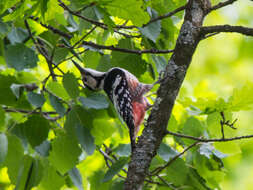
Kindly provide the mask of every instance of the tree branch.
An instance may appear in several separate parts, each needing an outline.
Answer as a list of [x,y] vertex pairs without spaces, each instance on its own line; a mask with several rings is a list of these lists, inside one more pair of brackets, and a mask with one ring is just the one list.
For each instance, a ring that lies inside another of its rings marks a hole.
[[253,135],[237,136],[238,137],[226,138],[222,138],[208,139],[197,137],[186,135],[179,133],[172,132],[170,131],[166,131],[166,134],[175,136],[179,137],[184,138],[195,140],[199,142],[224,142],[237,140],[244,139],[253,138]]
[[179,12],[183,10],[185,10],[187,4],[185,5],[184,5],[180,7],[179,7],[176,9],[166,14],[162,15],[150,20],[148,23],[143,25],[142,27],[144,27],[150,24],[159,20],[161,20],[165,18],[170,17]]
[[[186,8],[186,5],[182,5],[184,6],[179,7],[176,9],[163,15],[161,15],[157,17],[152,19],[147,23],[142,26],[143,27],[144,27],[150,24],[159,20],[160,20],[170,17],[183,10]],[[120,28],[126,29],[130,29],[137,28],[137,27],[133,25],[129,26],[121,25],[117,25],[116,28],[122,29]]]
[[224,2],[221,2],[213,6],[209,9],[208,9],[207,13],[211,13],[210,12],[221,8],[234,3],[234,2],[238,0],[228,0]]
[[249,36],[253,36],[253,28],[246,27],[242,26],[238,26],[224,25],[217,25],[215,26],[211,26],[201,27],[200,29],[200,33],[204,36],[210,33],[214,33],[227,32],[232,32],[230,33],[234,32]]
[[[78,12],[76,12],[72,10],[65,4],[60,0],[58,0],[59,4],[63,9],[67,11],[71,14],[76,16],[88,22],[101,28],[106,30],[108,29],[107,25],[101,22],[99,22],[95,20],[93,20],[82,15]],[[115,29],[113,31],[128,38],[133,38],[138,37],[136,38],[140,37],[139,35],[137,36],[127,34],[119,31]]]
[[96,44],[92,42],[83,41],[82,44],[88,46],[98,49],[105,49],[109,50],[122,52],[126,53],[139,54],[139,55],[147,53],[156,54],[160,54],[171,53],[175,50],[159,50],[155,49],[143,50],[135,50],[120,48],[113,46],[108,46]]
[[41,113],[49,115],[50,114],[58,114],[58,113],[53,111],[45,112],[31,110],[17,109],[5,107],[2,107],[5,112],[14,112],[19,113],[28,114],[32,112],[34,114],[41,114]]
[[174,51],[164,71],[164,81],[163,79],[157,93],[157,97],[154,105],[152,108],[151,113],[148,119],[147,125],[139,138],[135,148],[132,154],[131,161],[129,165],[128,173],[124,188],[126,190],[138,190],[142,188],[144,180],[148,172],[149,167],[153,157],[155,156],[165,134],[167,126],[175,100],[185,76],[187,69],[189,66],[193,55],[198,44],[201,39],[199,28],[202,26],[206,11],[210,8],[210,4],[209,0],[189,0],[189,1],[186,7],[185,16],[176,44]]

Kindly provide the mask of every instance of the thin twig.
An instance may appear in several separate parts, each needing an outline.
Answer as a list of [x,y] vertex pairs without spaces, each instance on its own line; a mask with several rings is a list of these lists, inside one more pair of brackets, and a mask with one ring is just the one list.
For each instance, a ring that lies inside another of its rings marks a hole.
[[[109,165],[108,160],[111,162],[112,165],[114,163],[114,159],[113,161],[107,153],[105,153],[100,147],[99,151],[104,157],[106,164],[108,168],[111,168],[110,163]],[[119,174],[117,174],[118,176],[125,179],[125,177]]]
[[30,113],[35,114],[42,114],[40,113],[49,115],[52,114],[57,114],[57,112],[51,111],[47,112],[43,112],[35,110],[36,111],[32,110],[18,109],[16,108],[2,107],[5,112],[13,112],[27,114],[32,114]]
[[228,0],[224,2],[221,2],[211,7],[207,12],[207,13],[211,13],[210,12],[221,8],[231,4],[235,2],[236,1],[238,0]]
[[80,40],[79,40],[70,48],[74,48],[80,43],[89,35],[98,27],[96,26],[93,27],[93,28],[82,37],[81,36]]
[[[106,30],[108,29],[107,25],[101,22],[99,22],[95,20],[93,20],[82,15],[77,12],[76,12],[72,10],[65,4],[60,0],[58,0],[59,4],[63,9],[68,11],[69,13],[78,17],[88,22],[101,28]],[[115,29],[114,28],[114,32],[115,32],[124,36],[128,38],[137,38],[141,37],[139,35],[137,36],[130,35],[119,31]]]
[[171,189],[176,190],[178,189],[176,188],[172,185],[173,184],[168,182],[160,176],[158,175],[156,175],[163,183]]
[[178,133],[175,133],[167,130],[166,133],[166,134],[175,136],[179,137],[184,138],[195,140],[199,142],[224,142],[238,140],[244,139],[253,138],[253,135],[237,136],[238,137],[227,138],[221,139],[223,138],[213,139],[208,139],[196,137],[182,134]]
[[[184,6],[179,7],[176,9],[170,12],[165,14],[152,19],[147,23],[142,26],[143,27],[144,27],[150,24],[159,20],[160,20],[170,17],[183,10],[186,8],[186,5],[182,5]],[[137,27],[133,25],[129,26],[125,26],[124,24],[122,25],[117,25],[116,28],[130,29],[137,28]]]
[[47,52],[43,46],[43,42],[42,41],[38,39],[38,41],[33,37],[30,27],[26,19],[25,21],[24,20],[25,24],[25,25],[28,31],[28,33],[34,44],[38,52],[43,55],[47,62],[49,68],[50,74],[54,80],[55,78],[56,80],[56,76],[52,67],[52,65],[55,65],[58,70],[63,74],[65,73],[55,64],[53,62],[49,57]]
[[91,2],[91,3],[83,7],[77,11],[75,12],[78,14],[79,14],[86,9],[95,5],[96,5],[96,2]]
[[150,24],[159,20],[161,20],[165,18],[170,17],[179,12],[186,9],[187,4],[186,4],[182,6],[177,8],[177,9],[174,10],[166,14],[162,15],[150,20],[148,23],[143,25],[142,27],[144,27]]
[[88,46],[98,49],[105,49],[109,50],[122,52],[126,53],[139,54],[139,55],[148,53],[155,54],[162,54],[171,53],[175,50],[159,50],[155,49],[141,50],[136,50],[120,48],[113,46],[108,46],[96,44],[92,42],[83,41],[82,44]]
[[[50,30],[54,33],[59,35],[68,39],[71,39],[72,37],[72,35],[64,32],[48,24],[45,24],[41,22],[39,22],[40,25]],[[30,16],[29,18],[37,22],[38,22],[39,18],[38,17]]]
[[197,145],[199,142],[197,141],[195,142],[186,148],[180,153],[175,156],[170,160],[163,166],[157,168],[150,172],[152,176],[153,175],[156,175],[162,171],[164,169],[170,165],[178,158],[183,155],[183,154],[189,150],[193,147]]

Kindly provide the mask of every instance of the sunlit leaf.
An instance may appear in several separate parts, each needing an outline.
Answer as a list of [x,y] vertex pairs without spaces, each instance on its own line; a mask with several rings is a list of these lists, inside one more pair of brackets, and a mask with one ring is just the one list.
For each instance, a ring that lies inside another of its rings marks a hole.
[[[111,15],[119,17],[127,20],[131,20],[135,26],[140,26],[148,21],[149,17],[148,13],[146,12],[142,9],[143,3],[142,1],[129,0],[127,1],[116,0],[109,2],[106,6],[106,7],[108,11]],[[136,14],[137,13],[139,14]]]
[[8,151],[7,155],[5,159],[4,165],[7,167],[8,167],[8,175],[10,179],[13,184],[16,184],[18,175],[19,168],[21,167],[23,160],[24,150],[22,145],[20,139],[13,135],[8,135]]
[[78,98],[79,92],[78,83],[74,75],[70,73],[68,73],[64,75],[63,78],[63,85],[70,97],[72,97],[74,100],[77,96]]
[[60,190],[60,189],[64,184],[64,177],[59,174],[54,167],[47,164],[45,170],[44,169],[44,174],[40,184],[39,185],[39,189],[46,190]]
[[62,175],[69,171],[72,168],[77,164],[79,155],[81,154],[81,150],[78,145],[76,141],[73,140],[70,136],[66,135],[61,135],[54,139],[52,143],[52,148],[50,152],[49,157],[50,162]]
[[48,90],[57,96],[63,99],[69,99],[69,96],[67,92],[63,86],[63,85],[59,83],[54,81],[50,81],[47,85]]

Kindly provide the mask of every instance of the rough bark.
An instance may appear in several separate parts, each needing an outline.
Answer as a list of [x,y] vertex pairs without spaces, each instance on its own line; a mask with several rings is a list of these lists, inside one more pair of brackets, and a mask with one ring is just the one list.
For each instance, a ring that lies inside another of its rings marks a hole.
[[167,124],[170,117],[173,106],[186,73],[187,69],[190,64],[193,55],[198,44],[201,39],[200,28],[202,26],[203,20],[210,6],[209,0],[189,0],[186,8],[184,20],[176,44],[175,50],[168,63],[165,70],[164,77],[165,78],[161,84],[157,92],[157,98],[148,120],[147,125],[143,131],[142,135],[140,136],[135,150],[132,155],[124,188],[126,190],[138,190],[142,189],[143,184],[153,157],[155,156],[162,140],[166,133]]

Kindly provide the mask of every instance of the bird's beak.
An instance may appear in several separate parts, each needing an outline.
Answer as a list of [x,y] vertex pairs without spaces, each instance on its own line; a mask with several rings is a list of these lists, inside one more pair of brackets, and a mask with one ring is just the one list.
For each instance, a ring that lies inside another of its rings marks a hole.
[[87,71],[76,62],[73,60],[72,61],[74,64],[78,69],[81,73],[81,74],[85,74],[86,72]]

